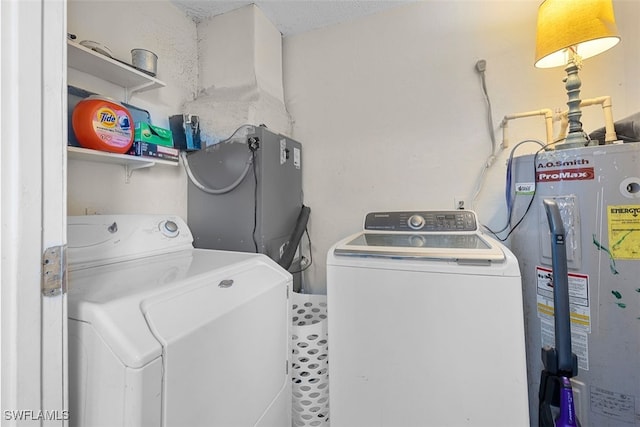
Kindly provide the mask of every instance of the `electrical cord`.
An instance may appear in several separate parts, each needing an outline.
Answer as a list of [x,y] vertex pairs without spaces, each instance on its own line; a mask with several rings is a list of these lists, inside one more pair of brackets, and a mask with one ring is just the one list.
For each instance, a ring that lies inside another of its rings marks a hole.
[[255,251],[257,253],[259,252],[258,247],[256,236],[257,225],[258,217],[258,185],[256,153],[257,149],[258,149],[257,140],[253,142],[250,142],[251,158],[252,167],[254,179],[254,213],[252,237],[254,245]]
[[481,173],[478,179],[478,184],[475,191],[473,195],[471,204],[472,208],[475,206],[475,202],[481,192],[484,185],[485,175],[486,177],[486,171],[490,168],[492,164],[495,159],[495,156],[491,155],[487,160],[483,166]]
[[[237,188],[247,175],[255,159],[253,155],[250,155],[243,170],[235,181],[223,188],[217,189],[209,187],[200,182],[194,174],[189,164],[186,152],[184,150],[179,154],[182,159],[185,170],[191,182],[200,190],[209,194],[218,195],[230,192]],[[249,124],[243,124],[235,130],[229,138],[228,138],[218,143],[234,142],[235,135],[243,128],[253,128],[256,126]],[[213,145],[205,148],[207,152]]]
[[[309,250],[309,263],[307,264],[302,268],[298,270],[292,271],[290,271],[290,273],[294,274],[303,272],[309,268],[312,265],[313,261],[311,249],[311,241],[309,233],[307,228],[305,228],[305,232],[307,239]],[[301,255],[301,259],[305,259],[305,257]]]
[[486,103],[488,108],[487,112],[487,116],[488,124],[492,145],[492,155],[496,154],[495,153],[496,147],[496,143],[495,132],[493,127],[492,108],[491,103],[486,84],[486,60],[481,60],[476,63],[476,70],[479,72],[481,80],[481,84]]
[[492,146],[491,153],[485,162],[481,173],[478,179],[478,183],[471,200],[471,207],[475,206],[475,202],[482,190],[485,180],[486,172],[494,162],[496,158],[496,139],[493,125],[492,108],[490,97],[486,85],[486,77],[485,73],[486,69],[486,60],[479,60],[476,64],[476,70],[480,75],[482,91],[487,105],[487,119],[489,132]]
[[528,143],[535,143],[543,147],[546,145],[542,142],[535,139],[528,139],[520,142],[514,146],[510,153],[507,163],[505,193],[505,197],[507,208],[507,222],[501,229],[496,231],[492,230],[487,226],[483,225],[484,228],[497,237],[497,234],[502,233],[510,227],[513,207],[511,191],[512,192],[511,184],[512,180],[512,168],[514,153],[521,145]]
[[[536,178],[536,167],[538,154],[546,150],[549,146],[557,144],[561,141],[555,141],[544,145],[541,141],[535,140],[524,140],[516,145],[511,152],[507,172],[507,179],[506,190],[508,195],[507,198],[507,205],[508,213],[507,224],[500,231],[494,231],[484,224],[483,227],[500,241],[502,242],[506,241],[522,222],[528,213],[534,201],[537,189]],[[529,142],[533,142],[541,145],[541,148],[535,152],[533,160],[534,190],[525,211],[518,221],[510,229],[506,236],[502,238],[498,236],[498,234],[507,230],[511,225],[511,217],[513,213],[513,204],[514,200],[511,199],[511,174],[512,170],[511,165],[514,151],[521,145]]]

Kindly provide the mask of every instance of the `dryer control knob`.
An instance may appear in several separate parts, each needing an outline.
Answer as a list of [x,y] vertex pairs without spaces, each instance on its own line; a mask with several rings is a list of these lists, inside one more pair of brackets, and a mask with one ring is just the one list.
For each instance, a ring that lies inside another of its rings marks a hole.
[[410,217],[407,222],[410,228],[417,230],[421,229],[424,226],[425,222],[424,218],[420,215],[415,214]]
[[159,228],[163,235],[164,235],[171,238],[176,237],[179,233],[179,228],[177,224],[173,221],[171,220],[166,220],[161,223]]

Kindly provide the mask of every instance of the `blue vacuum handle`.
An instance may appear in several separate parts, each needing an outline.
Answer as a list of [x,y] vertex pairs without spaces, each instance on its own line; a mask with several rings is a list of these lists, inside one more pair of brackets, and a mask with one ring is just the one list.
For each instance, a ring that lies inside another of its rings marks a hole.
[[554,299],[554,315],[555,337],[555,345],[558,361],[557,367],[560,372],[570,373],[573,372],[573,359],[571,347],[570,317],[566,244],[566,239],[565,230],[557,203],[551,199],[544,199],[543,202],[545,208],[551,234],[551,239]]

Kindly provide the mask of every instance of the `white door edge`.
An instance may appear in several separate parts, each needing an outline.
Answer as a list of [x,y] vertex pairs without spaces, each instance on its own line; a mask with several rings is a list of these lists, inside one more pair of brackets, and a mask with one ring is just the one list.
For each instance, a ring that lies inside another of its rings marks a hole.
[[2,426],[27,425],[66,426],[68,416],[66,366],[66,295],[42,297],[42,258],[45,248],[64,245],[66,238],[65,222],[66,208],[66,0],[36,0],[32,1],[0,1],[0,33],[1,81],[0,128],[2,144],[0,157],[1,167],[0,180],[2,200],[0,237],[1,243],[0,331],[2,338],[0,350],[0,413]]

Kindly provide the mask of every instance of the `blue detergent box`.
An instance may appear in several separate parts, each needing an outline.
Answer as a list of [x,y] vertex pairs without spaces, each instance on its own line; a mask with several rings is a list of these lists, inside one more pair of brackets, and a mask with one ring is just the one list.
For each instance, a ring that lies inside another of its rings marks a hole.
[[174,147],[182,151],[196,151],[201,149],[201,142],[199,118],[198,116],[190,114],[180,114],[178,115],[174,115],[169,118],[171,132],[173,137]]

